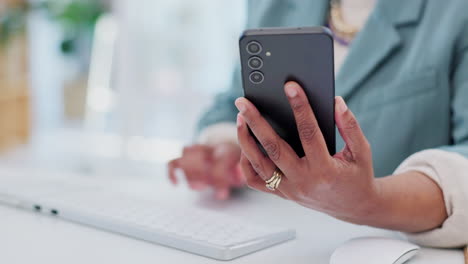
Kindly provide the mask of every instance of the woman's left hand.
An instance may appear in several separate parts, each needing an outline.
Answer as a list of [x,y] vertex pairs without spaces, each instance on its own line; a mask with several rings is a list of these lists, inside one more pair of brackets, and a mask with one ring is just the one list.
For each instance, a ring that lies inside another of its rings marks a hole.
[[[236,99],[236,105],[240,112],[237,119],[238,131],[238,140],[242,150],[241,161],[241,168],[249,186],[261,191],[275,194],[284,198],[292,200],[302,205],[328,214],[346,221],[363,224],[363,219],[370,220],[377,204],[379,188],[374,179],[371,148],[356,119],[341,97],[335,97],[335,121],[340,133],[346,144],[343,150],[333,156],[329,154],[325,141],[303,89],[296,82],[287,82],[285,86],[285,92],[292,108],[305,155],[300,159],[293,149],[281,138],[275,132],[251,102],[244,98]],[[265,181],[271,178],[276,168],[280,169],[284,174],[278,187],[274,192],[266,188]],[[248,130],[248,126],[267,152],[267,157],[263,154]]]

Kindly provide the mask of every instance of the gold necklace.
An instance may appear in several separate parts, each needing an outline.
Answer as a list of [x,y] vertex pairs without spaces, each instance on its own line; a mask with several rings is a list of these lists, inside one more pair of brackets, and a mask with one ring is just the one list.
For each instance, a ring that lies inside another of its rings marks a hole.
[[329,22],[330,27],[334,34],[338,37],[346,41],[347,42],[351,42],[360,30],[358,28],[348,24],[344,21],[343,14],[340,1],[334,0],[331,3]]

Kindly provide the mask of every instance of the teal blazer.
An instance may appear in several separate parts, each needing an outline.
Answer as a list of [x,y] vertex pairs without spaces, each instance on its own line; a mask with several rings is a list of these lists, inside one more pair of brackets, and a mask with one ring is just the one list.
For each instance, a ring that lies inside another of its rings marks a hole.
[[[374,167],[377,177],[388,175],[406,158],[417,151],[436,148],[459,153],[468,157],[468,0],[380,0],[362,30],[353,42],[347,58],[336,77],[336,94],[344,97],[350,108],[356,115],[364,132],[372,146]],[[248,28],[263,27],[325,25],[330,0],[251,0],[248,6]],[[218,122],[235,122],[237,111],[233,103],[236,98],[243,95],[239,70],[237,70],[230,89],[217,97],[213,106],[202,118],[199,124],[199,129]],[[342,139],[337,135],[337,148],[338,152],[344,145]]]

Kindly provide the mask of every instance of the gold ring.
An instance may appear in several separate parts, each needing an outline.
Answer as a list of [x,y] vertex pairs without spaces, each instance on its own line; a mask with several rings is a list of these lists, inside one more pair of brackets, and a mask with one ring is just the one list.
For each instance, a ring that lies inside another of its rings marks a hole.
[[275,191],[278,187],[282,179],[282,175],[283,176],[285,175],[277,168],[273,173],[272,177],[266,181],[266,188],[267,188],[272,191]]

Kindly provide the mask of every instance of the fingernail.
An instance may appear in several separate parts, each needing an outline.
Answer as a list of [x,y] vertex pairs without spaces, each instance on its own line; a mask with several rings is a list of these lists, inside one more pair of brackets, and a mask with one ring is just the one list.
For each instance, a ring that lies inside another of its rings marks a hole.
[[235,103],[236,106],[238,110],[242,113],[244,113],[246,111],[246,107],[242,101],[241,103],[242,99],[241,100],[240,98],[236,100]]
[[338,96],[337,99],[336,103],[337,105],[337,109],[340,114],[341,114],[345,113],[348,109],[348,107],[345,102],[343,98],[340,96]]
[[217,190],[216,197],[218,200],[225,200],[227,199],[229,195],[229,191],[227,189],[223,189],[218,191]]
[[296,84],[292,82],[290,82],[286,84],[285,88],[287,96],[292,98],[296,96],[297,96],[298,92],[297,89],[298,89]]
[[240,115],[242,114],[238,114],[237,117],[237,127],[241,127],[243,125],[244,121],[242,116]]

